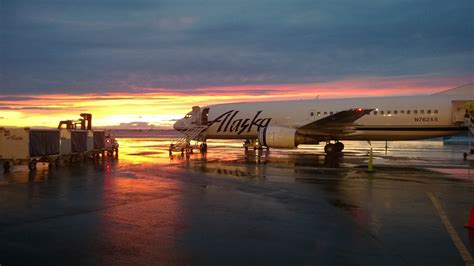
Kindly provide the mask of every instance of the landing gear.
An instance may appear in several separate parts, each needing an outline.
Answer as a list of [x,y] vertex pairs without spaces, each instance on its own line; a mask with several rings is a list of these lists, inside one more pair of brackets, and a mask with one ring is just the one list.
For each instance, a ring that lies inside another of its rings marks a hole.
[[244,142],[243,146],[245,151],[249,151],[248,150],[251,144],[251,140],[247,139],[244,141]]
[[332,154],[342,152],[342,151],[344,148],[344,144],[341,142],[337,141],[336,143],[327,143],[325,147],[324,148],[325,153],[328,154]]
[[331,143],[328,143],[324,148],[325,153],[328,154],[332,154],[336,152],[336,145]]
[[344,144],[341,142],[337,142],[334,144],[337,152],[342,152],[342,151],[344,148]]
[[249,148],[253,148],[253,150],[262,150],[263,148],[260,144],[257,139],[246,139],[243,145],[243,146],[246,152],[247,150],[248,152]]

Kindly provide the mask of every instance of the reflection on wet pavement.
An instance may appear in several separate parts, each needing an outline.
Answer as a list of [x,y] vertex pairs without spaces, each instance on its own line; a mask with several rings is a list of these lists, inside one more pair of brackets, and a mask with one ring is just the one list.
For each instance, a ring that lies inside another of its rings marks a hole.
[[0,264],[110,264],[319,264],[330,265],[365,264],[464,265],[427,194],[431,192],[437,196],[464,244],[474,253],[473,234],[464,228],[474,196],[474,176],[471,170],[472,162],[463,161],[459,148],[443,146],[433,141],[391,143],[386,153],[384,143],[372,143],[376,172],[366,173],[369,145],[363,142],[347,143],[345,153],[335,156],[324,156],[321,147],[304,146],[297,150],[244,150],[239,141],[210,141],[208,154],[168,154],[169,137],[153,138],[121,138],[119,157],[57,168],[39,165],[38,170],[30,173],[25,166],[17,166],[9,173],[0,174],[0,248]]

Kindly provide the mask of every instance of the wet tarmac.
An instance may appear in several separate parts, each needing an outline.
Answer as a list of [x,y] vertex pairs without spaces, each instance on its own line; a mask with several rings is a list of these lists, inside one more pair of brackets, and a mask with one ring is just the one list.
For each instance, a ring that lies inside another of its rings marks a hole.
[[[442,142],[432,141],[389,143],[389,150],[385,152],[385,143],[373,143],[375,172],[366,173],[369,147],[367,143],[359,142],[346,143],[346,151],[341,156],[327,157],[322,154],[322,146],[306,147],[296,150],[244,151],[239,141],[210,141],[208,154],[178,155],[168,156],[167,146],[171,140],[167,137],[118,139],[121,146],[119,157],[52,169],[40,164],[37,171],[29,173],[26,166],[15,167],[10,173],[0,173],[0,265],[99,265],[225,264],[316,265],[466,265],[474,253],[474,233],[464,228],[474,197],[474,163],[462,160],[462,146],[443,146]],[[454,230],[449,232],[443,214]]]

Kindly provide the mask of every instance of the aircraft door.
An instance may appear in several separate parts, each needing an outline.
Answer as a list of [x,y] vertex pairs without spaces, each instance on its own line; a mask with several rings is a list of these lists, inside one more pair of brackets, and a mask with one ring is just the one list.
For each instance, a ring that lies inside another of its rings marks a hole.
[[199,106],[193,106],[192,109],[192,123],[194,124],[198,124],[198,126],[201,122],[201,111]]
[[469,111],[468,108],[469,101],[453,101],[452,114],[452,119],[453,123],[463,123],[466,112],[466,110]]
[[208,125],[208,118],[209,112],[209,108],[204,108],[201,113],[201,124],[204,125]]

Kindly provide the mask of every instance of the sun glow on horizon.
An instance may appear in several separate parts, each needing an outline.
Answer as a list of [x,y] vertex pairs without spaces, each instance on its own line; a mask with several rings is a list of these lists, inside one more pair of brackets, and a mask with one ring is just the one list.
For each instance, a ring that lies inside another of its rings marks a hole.
[[82,94],[78,95],[66,94],[6,95],[0,96],[0,126],[33,126],[56,127],[60,120],[77,119],[80,113],[93,113],[93,126],[115,126],[123,123],[142,122],[154,127],[170,128],[174,121],[182,117],[195,105],[202,106],[223,103],[246,101],[261,101],[303,99],[328,98],[422,94],[430,94],[461,85],[458,78],[440,78],[436,80],[430,80],[431,85],[426,85],[418,79],[410,78],[400,80],[377,79],[350,80],[324,83],[238,86],[229,86],[198,88],[187,91],[173,91],[160,88],[135,88],[132,93]]

